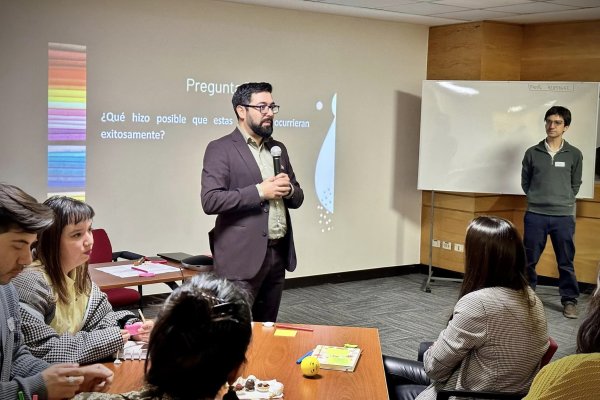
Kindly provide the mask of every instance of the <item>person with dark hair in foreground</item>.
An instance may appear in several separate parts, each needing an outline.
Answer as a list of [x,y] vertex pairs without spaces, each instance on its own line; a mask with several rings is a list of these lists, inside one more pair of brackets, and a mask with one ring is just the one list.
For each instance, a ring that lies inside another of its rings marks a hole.
[[51,208],[40,204],[32,197],[15,186],[0,183],[0,361],[0,399],[17,399],[20,391],[26,399],[31,399],[35,393],[40,400],[47,399],[62,399],[72,397],[78,390],[107,390],[112,381],[113,372],[101,365],[92,365],[80,368],[77,364],[60,364],[50,365],[46,362],[33,356],[23,342],[21,331],[21,322],[17,294],[10,281],[22,271],[24,267],[32,262],[31,247],[35,244],[38,234],[48,228],[53,222],[54,217]]
[[531,386],[529,393],[524,400],[584,400],[595,398],[600,392],[600,273],[597,278],[597,287],[591,298],[587,315],[580,326],[577,335],[577,354],[564,357],[545,366],[536,376]]
[[[225,399],[229,390],[229,383],[234,381],[240,367],[245,361],[245,355],[252,335],[251,314],[247,294],[235,285],[222,278],[207,273],[195,276],[173,292],[166,301],[156,320],[156,323],[151,333],[145,369],[146,384],[141,390],[122,394],[80,393],[74,400],[116,400],[120,399],[143,400],[192,399],[192,400]],[[234,399],[238,397],[231,393]]]
[[[92,220],[95,212],[87,203],[68,197],[54,196],[43,202],[54,211],[55,222],[40,235],[37,247],[36,262],[24,270],[14,281],[20,300],[24,339],[32,354],[49,362],[68,362],[89,363],[106,359],[121,349],[130,337],[124,325],[142,321],[130,311],[113,311],[107,297],[91,279],[88,273],[88,260],[93,249]],[[136,340],[147,341],[154,321],[147,320],[132,338]]]
[[575,244],[574,240],[575,228],[576,196],[582,183],[583,157],[581,151],[567,142],[563,138],[571,123],[571,112],[565,107],[555,106],[548,109],[544,117],[547,138],[527,150],[522,161],[521,186],[527,198],[527,210],[524,217],[524,242],[528,263],[528,276],[531,287],[535,290],[537,282],[536,266],[545,248],[548,235],[551,239],[557,263],[559,275],[559,290],[564,316],[573,319],[578,317],[576,306],[579,295],[579,288],[574,269]]
[[465,273],[458,300],[447,326],[424,355],[424,363],[385,356],[386,375],[391,399],[408,399],[433,400],[440,389],[450,389],[507,392],[526,392],[539,369],[540,361],[549,347],[547,324],[542,302],[527,283],[525,251],[520,235],[512,223],[502,218],[490,216],[481,216],[474,219],[468,227],[465,242]]
[[296,179],[285,144],[272,139],[274,116],[280,108],[273,101],[271,83],[262,82],[240,84],[232,98],[232,105],[238,121],[238,126],[233,132],[209,143],[205,151],[201,183],[201,200],[204,213],[217,216],[214,229],[209,232],[209,240],[214,259],[215,272],[241,286],[252,294],[252,314],[255,321],[276,321],[282,295],[286,271],[294,271],[297,264],[289,209],[297,209],[302,205],[304,197],[303,191]]

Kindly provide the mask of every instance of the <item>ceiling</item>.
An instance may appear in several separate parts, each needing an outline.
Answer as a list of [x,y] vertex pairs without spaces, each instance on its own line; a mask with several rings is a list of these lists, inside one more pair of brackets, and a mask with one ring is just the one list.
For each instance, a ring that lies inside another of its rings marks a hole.
[[431,26],[446,25],[479,21],[493,21],[522,24],[591,20],[600,19],[600,0],[223,0],[231,2],[260,5],[270,7],[326,13],[330,14],[387,20]]

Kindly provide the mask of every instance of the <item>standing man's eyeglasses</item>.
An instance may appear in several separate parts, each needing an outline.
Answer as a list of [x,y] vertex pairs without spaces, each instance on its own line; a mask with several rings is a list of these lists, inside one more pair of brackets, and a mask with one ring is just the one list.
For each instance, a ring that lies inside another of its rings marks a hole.
[[256,105],[240,104],[241,106],[246,107],[250,107],[255,109],[259,111],[260,113],[265,114],[269,111],[266,110],[270,109],[273,113],[273,114],[277,114],[279,111],[280,106],[278,105],[273,104],[269,105],[263,104],[265,105]]

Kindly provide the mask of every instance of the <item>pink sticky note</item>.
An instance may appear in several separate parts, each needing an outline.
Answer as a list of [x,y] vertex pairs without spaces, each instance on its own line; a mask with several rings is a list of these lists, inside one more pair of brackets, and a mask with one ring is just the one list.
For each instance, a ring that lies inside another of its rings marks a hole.
[[154,277],[155,275],[154,273],[150,272],[143,272],[138,275],[140,277]]
[[136,335],[143,324],[142,322],[136,322],[136,323],[129,325],[125,325],[125,330],[127,330],[128,331],[130,335]]

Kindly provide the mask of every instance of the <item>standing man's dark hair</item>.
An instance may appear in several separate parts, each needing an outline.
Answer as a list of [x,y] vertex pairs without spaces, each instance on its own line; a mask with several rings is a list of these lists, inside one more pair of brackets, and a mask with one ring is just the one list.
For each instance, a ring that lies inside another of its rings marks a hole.
[[254,93],[258,93],[265,92],[272,93],[272,84],[265,82],[261,82],[259,83],[245,83],[239,86],[232,97],[232,102],[233,108],[237,118],[239,119],[239,115],[237,111],[237,107],[242,105],[246,105],[250,103],[251,97]]
[[524,217],[524,242],[528,264],[528,276],[531,287],[535,289],[537,282],[536,266],[550,236],[555,254],[559,273],[559,292],[563,306],[563,315],[568,318],[578,318],[576,306],[579,290],[574,268],[575,244],[574,240],[576,196],[582,183],[583,156],[580,150],[562,138],[571,125],[571,111],[561,106],[555,106],[546,111],[544,119],[546,138],[526,151],[522,163],[521,186],[527,197],[527,210]]
[[[280,108],[273,100],[271,83],[260,82],[241,84],[231,98],[238,125],[233,132],[209,143],[206,149],[203,162],[201,200],[204,213],[217,216],[214,229],[209,233],[209,240],[214,259],[215,272],[248,290],[252,296],[252,312],[255,321],[276,321],[286,272],[296,268],[296,257],[291,220],[289,210],[300,207],[304,198],[303,191],[295,176],[286,146],[272,137],[275,116]],[[275,157],[279,157],[279,164],[274,165]]]
[[548,118],[551,116],[559,115],[562,118],[564,122],[564,126],[568,127],[571,123],[571,114],[570,110],[562,106],[554,106],[547,110],[544,117],[544,122],[547,122]]

